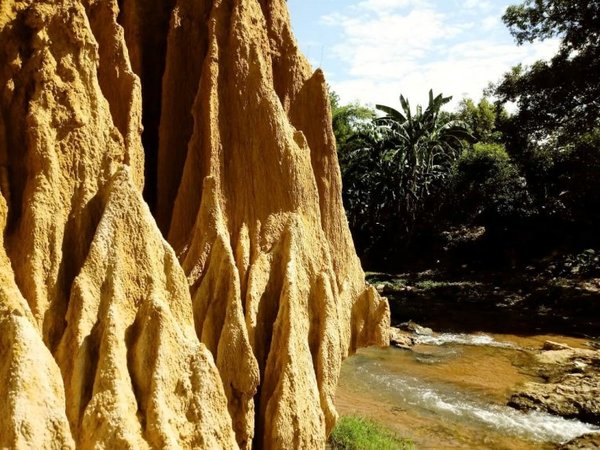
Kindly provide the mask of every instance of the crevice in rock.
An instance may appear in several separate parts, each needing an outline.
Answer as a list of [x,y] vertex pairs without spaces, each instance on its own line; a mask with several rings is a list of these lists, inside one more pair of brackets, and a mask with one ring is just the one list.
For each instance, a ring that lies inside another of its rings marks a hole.
[[152,212],[156,212],[157,198],[159,131],[162,99],[162,81],[165,67],[167,44],[167,38],[171,13],[175,4],[175,0],[122,0],[120,4],[121,8],[118,18],[125,31],[125,38],[129,52],[133,70],[140,77],[142,86],[142,122],[143,126],[142,141],[145,153],[145,181],[143,195]]
[[[80,397],[77,401],[78,409],[76,423],[71,423],[71,430],[76,437],[77,433],[81,426],[81,418],[85,409],[93,397],[93,392],[98,366],[99,353],[101,329],[98,321],[92,329],[90,335],[85,338],[81,346],[86,349],[83,364],[79,368],[81,371],[81,378],[82,384],[80,392]],[[67,398],[68,404],[74,400]]]
[[[47,336],[47,344],[50,350],[54,353],[67,325],[66,320],[52,320],[52,316],[59,318],[65,318],[74,281],[80,270],[89,252],[92,240],[102,216],[104,205],[100,195],[96,195],[82,208],[82,212],[78,217],[82,222],[75,221],[75,217],[70,217],[65,225],[62,249],[63,256],[60,262],[56,283],[53,288],[54,292],[52,296],[55,300],[52,308],[48,310],[46,314],[44,335]],[[72,202],[74,210],[80,200],[76,195]]]
[[200,80],[205,58],[208,50],[209,39],[208,21],[213,2],[198,0],[183,0],[178,2],[171,17],[167,46],[167,60],[162,83],[162,97],[158,155],[157,182],[157,201],[155,217],[164,235],[168,234],[174,204],[182,177],[188,153],[188,146],[195,127],[193,114],[195,101],[200,89]]
[[[125,334],[125,338],[127,350],[127,364],[129,373],[134,375],[136,362],[135,348],[140,336],[143,323],[144,317],[138,312],[134,321],[126,330]],[[140,423],[142,430],[146,430],[147,426],[146,421],[146,417],[144,413],[144,408],[142,404],[143,394],[141,387],[137,381],[136,377],[132,376],[131,381],[133,393],[137,404],[137,417]]]
[[35,84],[31,77],[23,76],[18,72],[26,72],[27,68],[22,65],[31,59],[33,52],[32,42],[34,30],[27,26],[22,19],[17,19],[12,26],[7,26],[0,34],[0,42],[19,42],[15,46],[2,46],[0,53],[0,61],[3,69],[0,73],[0,92],[3,99],[0,103],[0,186],[9,208],[5,233],[9,235],[15,230],[21,215],[23,195],[28,175],[27,164],[27,142],[26,135],[29,101],[33,94]]

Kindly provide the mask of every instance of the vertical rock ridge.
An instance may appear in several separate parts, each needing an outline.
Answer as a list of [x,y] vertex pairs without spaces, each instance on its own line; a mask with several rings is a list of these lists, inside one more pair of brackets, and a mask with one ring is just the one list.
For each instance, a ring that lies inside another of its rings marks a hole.
[[[63,384],[58,367],[43,342],[35,325],[34,317],[13,278],[9,260],[2,245],[0,249],[0,380],[0,395],[3,400],[0,417],[0,448],[25,448],[74,449],[74,444],[65,412],[65,397]],[[5,230],[7,210],[5,199],[0,194],[0,230]],[[4,243],[1,235],[0,242]]]
[[[0,6],[0,223],[6,231],[0,255],[0,373],[7,381],[0,392],[12,401],[0,406],[0,446],[23,448],[323,448],[337,417],[333,401],[342,360],[362,345],[386,345],[389,307],[365,281],[342,210],[340,178],[324,74],[312,71],[293,38],[284,0],[3,0]],[[35,422],[22,412],[31,409]]]
[[[17,167],[10,165],[7,170],[21,178],[15,182],[20,192],[18,196],[11,195],[11,209],[19,212],[9,234],[7,249],[15,270],[16,280],[29,304],[46,343],[53,350],[62,333],[70,285],[84,259],[100,213],[96,200],[97,192],[121,163],[129,162],[138,184],[142,183],[141,150],[132,137],[129,147],[113,122],[109,103],[103,95],[98,80],[99,53],[84,7],[78,2],[23,1],[14,3],[15,18],[2,30],[9,35],[0,45],[9,62],[4,72],[2,104],[11,118],[15,100],[20,106],[18,127],[9,132],[21,140]],[[25,49],[14,52],[21,44],[20,36],[23,32],[30,37]],[[139,95],[133,82],[129,99],[133,103]],[[135,126],[131,125],[127,130],[135,134]],[[135,124],[135,114],[130,119]]]
[[[193,329],[192,306],[185,277],[173,251],[163,239],[140,193],[131,181],[127,169],[117,173],[107,188],[104,211],[86,260],[75,282],[67,316],[68,325],[55,356],[62,370],[67,394],[67,410],[72,430],[81,448],[196,448],[232,448],[235,444],[221,379],[209,352],[197,339]],[[85,395],[85,383],[94,380],[90,395]],[[89,345],[90,340],[97,340],[96,344]]]
[[115,0],[87,0],[86,11],[94,37],[98,43],[99,56],[98,67],[98,81],[104,97],[108,101],[113,122],[123,137],[126,149],[125,163],[132,168],[132,176],[136,184],[142,189],[144,178],[144,152],[141,141],[142,123],[142,108],[141,87],[139,79],[132,70],[128,52],[124,39],[124,30],[117,22],[119,7]]
[[[246,370],[253,375],[256,366],[260,374],[248,378],[242,397],[247,400],[255,391],[256,419],[252,418],[252,410],[239,405],[239,396],[227,391],[231,415],[256,426],[235,427],[239,446],[244,447],[251,441],[260,448],[286,448],[294,441],[294,448],[318,448],[324,446],[324,438],[337,419],[333,402],[341,360],[359,345],[386,344],[389,307],[376,295],[370,295],[353,247],[341,202],[341,182],[333,137],[325,81],[320,70],[313,74],[292,39],[284,3],[252,0],[225,0],[212,3],[208,30],[208,44],[193,107],[195,126],[186,149],[187,155],[171,219],[169,239],[179,253],[191,287],[198,336],[214,354],[226,386],[230,377],[229,369],[219,365],[222,348],[229,348],[229,359],[247,361]],[[239,319],[230,324],[224,311],[228,304],[238,305],[238,296],[242,296],[245,322],[238,332],[244,345],[228,346],[221,341],[229,330],[241,327]],[[179,53],[167,52],[166,73],[178,73]],[[165,75],[163,97],[169,97],[173,85]],[[248,344],[252,349],[251,359],[247,354]]]
[[[311,231],[304,228],[299,217],[289,221],[285,231],[282,261],[285,267],[282,289],[280,293],[279,306],[273,329],[259,401],[260,407],[257,434],[259,438],[257,443],[265,448],[285,448],[292,441],[294,448],[324,448],[324,437],[327,432],[324,413],[320,405],[320,395],[309,342],[310,324],[310,316],[307,312],[311,309],[310,301],[317,298],[310,296],[311,278],[314,274],[312,249],[304,247],[311,242],[306,237]],[[334,350],[333,360],[341,362],[343,348],[339,347]],[[325,396],[332,396],[333,392],[325,392]]]

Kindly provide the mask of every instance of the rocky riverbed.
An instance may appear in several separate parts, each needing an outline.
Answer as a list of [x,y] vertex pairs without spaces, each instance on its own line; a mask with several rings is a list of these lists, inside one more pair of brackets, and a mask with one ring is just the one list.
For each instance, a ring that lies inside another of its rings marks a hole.
[[[536,370],[538,376],[544,380],[543,382],[529,382],[511,396],[508,405],[524,411],[541,411],[569,418],[577,419],[591,424],[600,425],[600,351],[596,349],[575,349],[564,344],[548,341],[536,356],[538,366]],[[577,438],[561,447],[566,450],[600,448],[600,434],[596,433]]]
[[[503,419],[520,421],[529,424],[517,432],[507,425],[505,433],[522,433],[523,439],[516,443],[505,440],[490,430],[464,427],[460,415],[447,418],[454,428],[447,427],[446,423],[426,419],[426,424],[418,423],[430,430],[415,437],[415,442],[425,448],[431,448],[444,439],[454,442],[455,448],[578,449],[600,449],[599,419],[600,405],[600,317],[597,312],[600,299],[600,281],[594,280],[551,278],[524,273],[498,274],[461,273],[455,274],[428,271],[395,275],[370,273],[369,279],[381,293],[389,298],[392,314],[391,345],[398,349],[380,356],[384,359],[402,359],[402,368],[398,368],[398,380],[404,380],[407,373],[416,376],[408,381],[416,383],[434,381],[433,389],[438,395],[449,383],[457,392],[466,387],[468,400],[456,399],[451,408],[469,416],[460,405],[470,404],[474,423],[482,416],[494,416],[491,426],[496,427]],[[561,428],[560,437],[542,437],[539,430],[545,427]],[[401,419],[410,424],[423,411],[415,413],[400,401],[407,410]],[[399,430],[412,436],[414,427]],[[391,383],[395,379],[387,374],[379,374]],[[434,411],[435,416],[449,412],[443,409]],[[486,436],[487,442],[477,441],[479,435]],[[537,423],[535,417],[543,417],[542,423]],[[433,429],[445,430],[442,435]]]
[[[437,333],[427,327],[408,321],[390,329],[390,342],[393,347],[407,351],[414,356],[414,360],[429,364],[440,364],[440,353],[434,352],[434,358],[426,358],[433,348],[442,346],[451,352],[462,352],[461,348],[477,346],[489,348],[488,356],[494,347],[500,350],[499,357],[507,351],[522,355],[513,361],[518,372],[527,376],[518,379],[514,377],[515,384],[507,389],[503,404],[511,407],[503,413],[511,416],[510,409],[519,411],[527,417],[533,417],[537,414],[542,414],[550,420],[554,417],[589,425],[592,432],[595,426],[600,425],[600,353],[596,341],[574,340],[564,337],[555,340],[547,339],[517,338],[511,341],[500,341],[487,334]],[[588,434],[584,433],[567,442],[556,440],[553,445],[546,443],[544,447],[565,450],[592,449],[600,449],[600,433],[593,432]],[[473,372],[477,373],[481,383],[489,383],[483,379],[487,374],[479,369],[473,368]],[[498,378],[505,378],[501,369],[498,373]],[[506,381],[507,387],[510,383],[510,375]],[[425,353],[423,347],[428,347]],[[488,364],[482,360],[481,364]]]

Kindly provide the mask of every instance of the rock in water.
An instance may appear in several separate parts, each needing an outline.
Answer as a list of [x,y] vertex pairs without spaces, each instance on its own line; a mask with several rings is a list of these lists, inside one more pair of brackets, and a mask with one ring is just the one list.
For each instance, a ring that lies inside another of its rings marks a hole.
[[600,366],[600,351],[585,349],[576,349],[560,344],[561,349],[555,350],[548,350],[549,345],[544,344],[544,350],[535,357],[540,365],[538,375],[546,381],[545,383],[529,382],[520,387],[518,391],[512,395],[509,401],[509,405],[525,411],[534,410],[543,411],[569,418],[576,418],[585,422],[600,425],[600,374],[598,370]]
[[395,327],[390,327],[390,345],[394,347],[409,350],[415,345],[415,339],[412,334]]
[[558,447],[558,450],[596,450],[600,449],[600,434],[596,433],[587,434],[566,443]]
[[0,405],[0,448],[322,448],[336,418],[333,399],[342,360],[361,346],[389,344],[389,307],[371,286],[366,285],[343,212],[340,179],[325,81],[320,70],[313,73],[293,38],[284,0],[181,0],[173,1],[107,0],[1,0],[0,7],[0,207],[4,237],[0,255],[0,393],[8,400]]
[[553,351],[568,350],[572,349],[568,345],[549,340],[543,343],[542,350],[545,351]]

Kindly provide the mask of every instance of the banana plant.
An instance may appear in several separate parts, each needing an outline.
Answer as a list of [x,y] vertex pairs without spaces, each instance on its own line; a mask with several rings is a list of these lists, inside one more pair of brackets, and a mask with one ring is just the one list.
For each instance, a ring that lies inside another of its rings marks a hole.
[[451,99],[440,94],[435,97],[430,89],[428,106],[424,108],[419,105],[413,111],[407,98],[400,96],[400,110],[382,104],[375,107],[386,115],[373,121],[372,125],[352,137],[340,159],[344,184],[344,197],[351,227],[362,235],[387,236],[407,240],[411,236],[423,210],[448,179],[453,164],[466,144],[475,140],[463,122],[449,119],[447,115],[442,114],[442,109]]
[[399,188],[405,191],[405,204],[400,206],[401,212],[413,217],[423,197],[430,194],[434,184],[438,184],[449,175],[449,168],[460,155],[465,143],[475,142],[465,123],[457,120],[448,120],[441,114],[443,106],[449,103],[453,97],[445,97],[441,94],[435,96],[430,89],[428,107],[424,110],[419,104],[413,114],[408,99],[401,95],[400,99],[401,111],[389,106],[381,105],[375,107],[386,115],[377,120],[378,126],[389,129],[387,134],[389,141],[386,145],[390,150],[390,154],[393,158],[402,155],[397,168],[406,172],[402,178],[404,185]]

